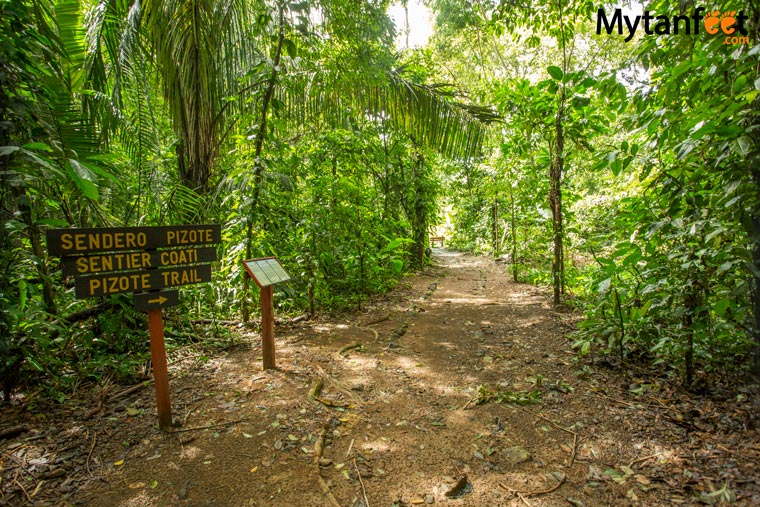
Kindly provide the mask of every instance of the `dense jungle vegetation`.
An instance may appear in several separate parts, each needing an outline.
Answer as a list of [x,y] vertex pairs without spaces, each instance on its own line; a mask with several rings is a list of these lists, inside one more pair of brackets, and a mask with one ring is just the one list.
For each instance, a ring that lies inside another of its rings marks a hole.
[[448,246],[503,257],[515,280],[553,287],[553,302],[582,314],[574,345],[579,355],[606,354],[613,360],[657,364],[690,387],[701,374],[760,371],[760,57],[758,4],[746,0],[700,3],[653,0],[644,7],[653,13],[689,15],[701,6],[703,18],[741,11],[746,34],[730,43],[723,33],[645,33],[642,27],[628,43],[618,32],[597,34],[598,10],[614,8],[582,0],[540,0],[529,4],[504,0],[428,0],[435,32],[424,46],[408,47],[412,19],[398,27],[389,19],[389,0],[1,0],[0,5],[0,377],[4,401],[21,385],[63,400],[81,382],[134,379],[148,356],[144,315],[132,310],[131,296],[75,301],[72,281],[46,251],[45,232],[48,228],[221,223],[224,231],[213,282],[182,289],[180,306],[166,312],[168,346],[206,338],[192,327],[192,319],[251,320],[258,316],[257,295],[241,267],[242,259],[276,254],[294,280],[277,288],[277,313],[294,315],[356,308],[428,261],[429,236],[446,235]]

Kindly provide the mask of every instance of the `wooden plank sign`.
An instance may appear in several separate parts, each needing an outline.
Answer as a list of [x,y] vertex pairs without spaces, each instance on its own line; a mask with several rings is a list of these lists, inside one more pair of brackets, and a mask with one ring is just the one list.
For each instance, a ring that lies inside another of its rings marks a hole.
[[166,307],[175,306],[178,304],[178,290],[160,290],[162,291],[157,291],[141,293],[136,293],[134,297],[134,305],[136,310],[145,312],[153,310],[159,310]]
[[177,290],[160,290],[166,288],[211,281],[211,263],[217,259],[215,248],[208,246],[221,242],[221,226],[217,224],[146,227],[59,229],[46,231],[49,255],[62,257],[61,267],[64,275],[74,276],[76,297],[80,299],[130,292],[135,292],[135,309],[147,312],[159,423],[160,428],[167,431],[172,428],[172,421],[162,315],[163,308],[176,305],[179,301]]
[[47,231],[47,242],[50,255],[63,257],[101,252],[148,250],[170,247],[186,247],[215,244],[221,242],[221,227],[218,223],[213,225],[196,225],[110,228],[85,228],[57,229]]
[[104,272],[133,270],[211,262],[217,260],[216,248],[211,247],[178,249],[154,251],[119,252],[65,257],[61,262],[63,274],[68,276],[85,275]]
[[180,286],[211,281],[211,264],[202,264],[193,266],[172,268],[103,273],[75,278],[76,295],[79,300],[90,297],[103,296],[127,292],[140,292],[156,290],[168,287]]
[[248,274],[260,288],[260,297],[262,318],[261,319],[262,352],[263,368],[268,369],[276,368],[275,357],[274,334],[273,289],[273,285],[290,279],[290,276],[275,257],[262,258],[244,261],[244,266]]

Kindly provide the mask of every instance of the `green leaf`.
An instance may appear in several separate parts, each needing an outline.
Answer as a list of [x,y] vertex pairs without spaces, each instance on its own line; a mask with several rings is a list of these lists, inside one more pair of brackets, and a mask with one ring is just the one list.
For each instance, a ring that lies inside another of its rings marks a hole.
[[68,170],[69,175],[76,186],[82,193],[86,197],[92,200],[97,200],[99,196],[98,188],[94,183],[95,175],[86,167],[74,159],[69,159]]
[[733,137],[743,132],[743,128],[737,125],[722,125],[717,127],[714,132],[718,135],[724,137]]
[[11,154],[19,150],[20,148],[16,146],[1,146],[0,149],[0,156],[6,156]]
[[54,227],[69,227],[70,225],[68,221],[62,219],[48,218],[38,220],[38,223],[42,225],[46,225]]
[[739,93],[746,84],[747,82],[747,77],[744,75],[740,75],[735,81],[733,87],[733,92],[734,94]]
[[556,80],[561,80],[563,76],[563,72],[559,67],[555,66],[550,66],[546,68],[548,69],[547,70],[552,77]]
[[25,144],[22,147],[29,150],[36,150],[48,152],[52,152],[54,151],[48,144],[40,142],[35,142],[31,143]]
[[283,40],[283,44],[285,47],[287,54],[292,58],[296,58],[297,54],[297,50],[295,45],[293,41],[287,38]]
[[719,316],[723,316],[728,308],[730,304],[730,299],[724,298],[717,301],[714,305],[714,309],[715,313]]

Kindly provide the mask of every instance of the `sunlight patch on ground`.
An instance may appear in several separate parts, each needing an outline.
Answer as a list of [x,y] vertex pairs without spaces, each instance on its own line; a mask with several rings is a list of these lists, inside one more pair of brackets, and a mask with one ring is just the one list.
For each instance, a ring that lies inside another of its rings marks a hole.
[[141,491],[135,496],[126,500],[126,501],[121,504],[122,507],[147,507],[156,505],[150,497],[146,491]]
[[193,460],[199,458],[203,452],[201,448],[194,446],[186,446],[181,449],[180,458],[183,459]]
[[432,306],[439,306],[443,304],[470,304],[479,306],[482,305],[494,305],[499,303],[494,300],[489,299],[482,297],[475,296],[475,297],[447,298],[443,298],[439,300],[441,302],[433,302],[429,304]]
[[377,439],[360,444],[360,446],[363,450],[375,452],[381,451],[391,451],[396,450],[388,443],[387,438],[385,441],[382,437]]

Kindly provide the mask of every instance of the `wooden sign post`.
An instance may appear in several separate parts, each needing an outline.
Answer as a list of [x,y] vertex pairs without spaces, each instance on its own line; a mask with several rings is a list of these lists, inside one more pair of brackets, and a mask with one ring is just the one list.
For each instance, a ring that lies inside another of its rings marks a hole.
[[275,356],[274,333],[273,290],[273,285],[290,279],[290,275],[284,270],[278,260],[274,257],[249,260],[243,262],[248,275],[253,279],[260,289],[261,313],[262,360],[264,369],[276,369]]
[[135,292],[134,303],[136,311],[147,312],[159,423],[161,430],[169,431],[172,427],[172,419],[162,313],[163,308],[177,305],[179,301],[177,290],[160,290],[166,288],[211,281],[211,263],[217,259],[215,248],[206,246],[221,242],[221,225],[185,225],[181,226],[106,228],[60,229],[46,231],[49,255],[62,257],[62,274],[75,277],[75,292],[77,299],[129,292]]

